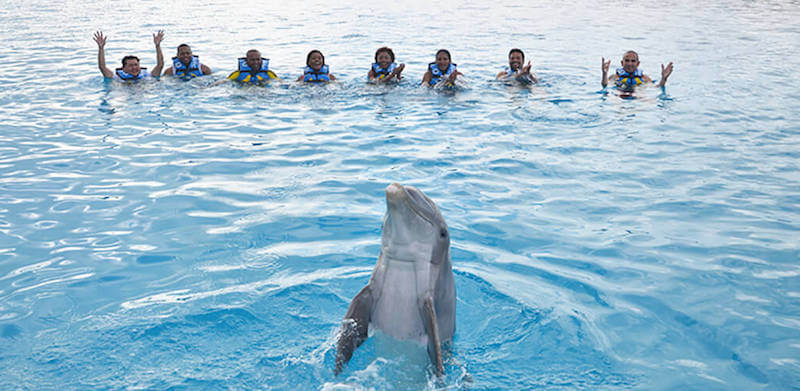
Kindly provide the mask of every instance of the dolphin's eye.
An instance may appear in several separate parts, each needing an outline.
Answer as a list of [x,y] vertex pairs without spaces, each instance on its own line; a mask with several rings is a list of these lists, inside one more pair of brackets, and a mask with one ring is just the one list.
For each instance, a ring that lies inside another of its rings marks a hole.
[[445,229],[441,229],[440,233],[440,237],[442,238],[446,238],[447,236],[447,230]]

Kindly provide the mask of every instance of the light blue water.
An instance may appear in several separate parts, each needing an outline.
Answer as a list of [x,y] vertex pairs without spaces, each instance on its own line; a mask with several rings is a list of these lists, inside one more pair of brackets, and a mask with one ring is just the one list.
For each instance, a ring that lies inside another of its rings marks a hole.
[[[800,390],[800,125],[800,59],[800,8],[796,2],[628,3],[407,3],[388,6],[306,2],[267,9],[264,2],[66,2],[2,0],[0,11],[0,232],[0,389],[485,389]],[[394,181],[417,186],[437,202],[450,227],[457,294],[457,331],[442,380],[413,351],[373,336],[359,349],[343,374],[333,377],[334,337],[351,298],[365,284],[378,255],[385,186]],[[95,29],[108,34],[107,59],[113,68],[126,53],[139,54],[143,66],[154,66],[151,32],[166,29],[165,56],[185,41],[223,79],[248,48],[259,48],[279,75],[292,79],[300,74],[307,50],[319,48],[342,84],[318,89],[288,85],[249,89],[168,82],[130,87],[104,83],[96,65]],[[675,71],[664,91],[652,87],[630,101],[600,90],[600,58],[610,57],[614,67],[626,49],[638,49],[644,71],[658,79],[661,63],[675,61]],[[438,47],[449,48],[471,88],[449,95],[420,89],[415,86]],[[363,84],[375,48],[388,44],[407,65],[405,84],[386,88]],[[523,48],[543,83],[528,90],[491,82],[512,46]]]

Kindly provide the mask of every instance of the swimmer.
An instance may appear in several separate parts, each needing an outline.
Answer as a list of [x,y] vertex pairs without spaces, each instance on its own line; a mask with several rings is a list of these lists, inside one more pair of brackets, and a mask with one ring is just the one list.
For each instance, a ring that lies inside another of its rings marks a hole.
[[[607,86],[609,81],[613,82],[617,87],[628,90],[632,90],[634,86],[641,85],[645,83],[654,84],[653,80],[638,69],[639,61],[638,55],[635,51],[631,50],[625,53],[621,62],[622,67],[617,69],[615,75],[608,76],[608,72],[611,60],[606,61],[604,57],[602,59],[602,78],[601,83],[603,87]],[[657,85],[659,87],[663,87],[666,83],[673,70],[673,64],[671,61],[666,67],[662,64],[661,79]]]
[[108,38],[100,31],[97,31],[94,35],[94,40],[98,46],[98,68],[106,79],[112,79],[124,82],[136,82],[145,79],[160,76],[164,64],[162,51],[160,45],[164,37],[164,32],[161,30],[153,34],[153,41],[155,45],[157,57],[157,63],[150,73],[145,68],[141,68],[139,58],[131,55],[123,57],[122,62],[122,67],[113,72],[106,66],[104,47]]
[[329,73],[329,67],[325,64],[324,55],[318,50],[312,50],[307,54],[306,66],[304,69],[304,74],[297,78],[297,82],[318,83],[325,83],[336,80],[335,76],[331,73]]
[[509,64],[506,69],[498,73],[496,77],[497,80],[516,80],[525,83],[538,83],[538,79],[531,73],[531,60],[523,67],[524,59],[524,53],[519,49],[515,48],[510,50],[508,57]]
[[449,86],[454,86],[458,76],[463,74],[456,69],[456,64],[451,63],[451,57],[449,51],[445,49],[440,49],[436,54],[436,62],[430,63],[427,71],[423,77],[422,82],[423,85],[431,86],[435,86],[440,83],[445,83]]
[[269,69],[269,59],[262,58],[259,51],[255,49],[251,49],[246,53],[246,57],[239,58],[238,63],[238,69],[229,75],[227,79],[246,84],[263,84],[273,79],[278,79],[277,75]]
[[165,70],[163,74],[164,76],[173,75],[183,80],[189,80],[193,78],[211,74],[212,72],[210,68],[204,64],[200,64],[198,56],[192,54],[192,51],[189,45],[184,43],[178,46],[176,56],[172,58],[173,65]]
[[392,50],[387,47],[380,47],[375,53],[375,61],[368,72],[368,80],[371,82],[377,82],[384,83],[394,81],[399,82],[402,78],[401,74],[404,69],[405,65],[404,63],[398,64],[395,63],[395,56]]

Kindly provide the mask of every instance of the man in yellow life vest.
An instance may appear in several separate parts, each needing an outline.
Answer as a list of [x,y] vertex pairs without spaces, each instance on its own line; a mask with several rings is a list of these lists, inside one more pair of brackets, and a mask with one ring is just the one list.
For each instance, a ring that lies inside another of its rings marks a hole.
[[[638,55],[635,51],[631,50],[625,53],[621,62],[622,67],[618,68],[614,75],[608,76],[608,72],[611,60],[607,61],[602,57],[602,78],[601,83],[603,87],[607,87],[609,80],[618,87],[630,90],[635,86],[654,83],[651,78],[638,69],[640,63]],[[673,63],[671,62],[665,67],[662,63],[662,76],[657,85],[659,87],[663,87],[666,83],[673,70]]]
[[238,63],[238,69],[229,75],[228,79],[245,84],[255,84],[259,85],[278,78],[276,74],[269,69],[269,59],[262,58],[260,52],[255,49],[251,49],[246,53],[246,57],[239,58]]

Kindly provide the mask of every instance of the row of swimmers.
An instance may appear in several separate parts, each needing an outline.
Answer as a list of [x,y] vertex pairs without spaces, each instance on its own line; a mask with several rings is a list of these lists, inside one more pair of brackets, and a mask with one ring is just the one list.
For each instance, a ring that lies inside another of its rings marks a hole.
[[[157,64],[150,72],[140,66],[138,57],[129,55],[122,58],[122,66],[113,72],[106,66],[104,48],[108,37],[99,31],[94,34],[94,39],[98,46],[98,67],[105,78],[126,82],[135,82],[149,78],[164,76],[172,76],[185,81],[211,74],[211,68],[199,62],[199,57],[193,54],[189,45],[183,43],[177,47],[177,53],[172,59],[172,66],[163,71],[164,61],[161,46],[165,32],[159,31],[153,35],[157,58]],[[614,74],[608,75],[611,60],[602,59],[602,86],[606,87],[610,82],[619,88],[629,91],[635,86],[653,84],[663,88],[673,69],[673,62],[662,66],[661,78],[657,84],[639,69],[639,59],[636,51],[628,51],[623,56],[621,67],[617,68]],[[250,49],[244,57],[238,59],[238,69],[230,74],[227,79],[244,84],[263,84],[279,77],[269,68],[269,59],[263,58],[258,50]],[[455,86],[462,74],[452,62],[449,50],[441,49],[436,54],[436,61],[429,64],[421,83],[427,86]],[[404,63],[397,64],[392,50],[387,47],[381,47],[375,52],[374,61],[369,70],[367,76],[370,82],[380,83],[397,82],[403,78]],[[527,84],[539,82],[537,78],[531,71],[531,61],[525,62],[525,56],[521,49],[510,49],[508,56],[508,65],[495,76],[497,80],[517,81]],[[325,83],[337,80],[325,62],[324,55],[318,50],[313,50],[308,53],[303,74],[297,78],[297,82],[316,83]]]

